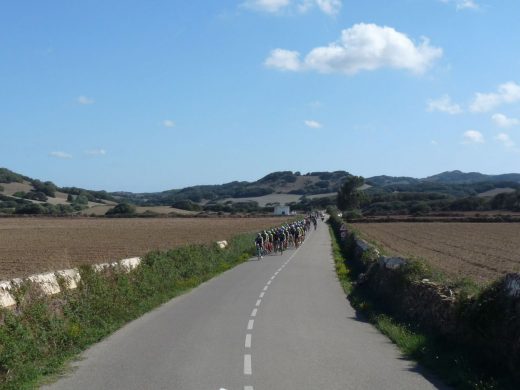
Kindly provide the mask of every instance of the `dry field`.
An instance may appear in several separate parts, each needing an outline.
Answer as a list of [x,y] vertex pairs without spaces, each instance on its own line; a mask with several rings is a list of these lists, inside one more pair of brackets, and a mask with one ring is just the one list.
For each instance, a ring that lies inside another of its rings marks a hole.
[[169,249],[189,243],[205,243],[227,239],[241,232],[250,232],[283,223],[283,218],[174,218],[94,219],[34,218],[2,218],[0,222],[0,280],[30,275],[39,272],[70,268],[83,264],[91,264],[118,260],[129,257],[139,256],[155,249]]
[[509,272],[520,272],[520,223],[433,223],[365,223],[355,224],[354,227],[361,231],[363,237],[380,244],[389,254],[424,259],[437,268],[454,277],[469,277],[478,282],[487,282]]

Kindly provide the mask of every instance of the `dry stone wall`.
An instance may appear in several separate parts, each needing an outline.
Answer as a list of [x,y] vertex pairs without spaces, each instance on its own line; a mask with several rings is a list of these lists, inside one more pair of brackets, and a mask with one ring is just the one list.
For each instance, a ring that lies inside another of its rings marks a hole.
[[[520,274],[509,274],[483,290],[480,294],[472,297],[462,296],[446,285],[434,282],[422,276],[417,262],[406,258],[381,256],[377,248],[348,231],[342,242],[343,248],[349,256],[347,263],[361,271],[356,284],[358,288],[365,288],[387,306],[389,310],[419,325],[423,328],[449,339],[479,349],[481,353],[494,361],[504,362],[515,377],[520,381],[520,294]],[[331,225],[339,236],[341,220],[332,218]]]

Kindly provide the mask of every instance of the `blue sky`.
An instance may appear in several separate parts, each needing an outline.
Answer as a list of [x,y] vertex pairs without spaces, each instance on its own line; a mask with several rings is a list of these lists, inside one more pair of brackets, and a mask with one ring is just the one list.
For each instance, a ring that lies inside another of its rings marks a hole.
[[380,174],[422,177],[452,169],[490,173],[520,172],[520,2],[516,0],[363,0],[345,0],[95,1],[0,1],[0,166],[64,186],[140,192],[163,190],[197,184],[217,184],[235,180],[255,180],[275,170],[311,171],[344,170],[367,177]]

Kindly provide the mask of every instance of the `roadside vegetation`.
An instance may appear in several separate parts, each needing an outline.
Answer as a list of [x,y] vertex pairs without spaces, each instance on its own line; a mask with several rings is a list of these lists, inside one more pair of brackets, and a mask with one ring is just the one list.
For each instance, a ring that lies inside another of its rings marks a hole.
[[18,304],[16,310],[4,310],[0,312],[0,389],[19,390],[36,388],[43,378],[62,372],[65,363],[94,343],[99,341],[125,324],[182,293],[250,258],[253,254],[252,235],[241,235],[232,239],[224,251],[215,245],[191,245],[163,252],[151,252],[144,257],[141,265],[129,273],[111,269],[96,274],[90,266],[80,267],[81,279],[77,290],[67,290],[58,296],[50,297],[43,296],[32,284],[25,284],[16,294]]
[[[329,221],[332,240],[332,247],[337,276],[351,304],[360,316],[371,323],[394,342],[405,356],[416,361],[429,370],[446,384],[457,389],[487,390],[496,389],[517,389],[518,384],[512,379],[503,362],[493,358],[478,346],[447,339],[434,331],[421,326],[409,319],[360,282],[360,276],[367,270],[361,262],[353,260],[348,243],[341,239],[339,228],[343,221],[337,217],[338,210],[329,209],[331,216]],[[463,302],[473,297],[477,297],[476,303],[470,307],[462,304],[460,308],[467,321],[478,321],[477,330],[484,333],[489,332],[488,327],[495,323],[500,316],[496,315],[497,308],[493,309],[494,314],[484,313],[478,318],[474,318],[476,313],[488,312],[482,307],[488,304],[491,290],[463,280],[455,286]],[[426,278],[446,283],[447,277],[418,260],[410,263],[404,272],[403,277],[411,281]]]

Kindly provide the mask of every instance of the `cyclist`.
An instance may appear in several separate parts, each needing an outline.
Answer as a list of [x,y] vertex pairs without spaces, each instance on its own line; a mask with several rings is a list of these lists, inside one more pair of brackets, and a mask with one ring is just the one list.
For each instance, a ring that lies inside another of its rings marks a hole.
[[263,257],[263,250],[264,242],[261,233],[258,233],[256,238],[255,240],[256,252],[258,260],[262,259]]

